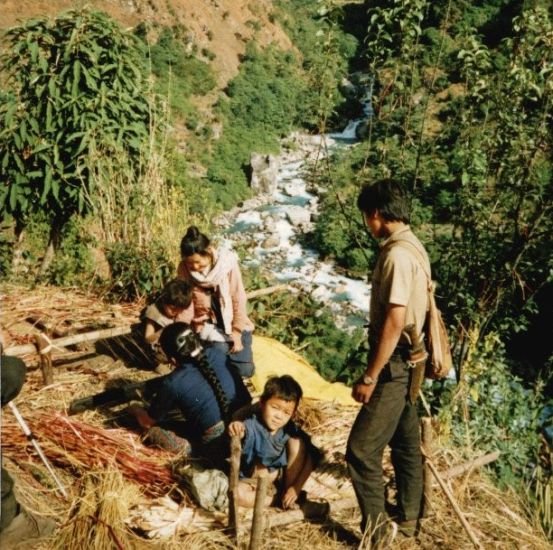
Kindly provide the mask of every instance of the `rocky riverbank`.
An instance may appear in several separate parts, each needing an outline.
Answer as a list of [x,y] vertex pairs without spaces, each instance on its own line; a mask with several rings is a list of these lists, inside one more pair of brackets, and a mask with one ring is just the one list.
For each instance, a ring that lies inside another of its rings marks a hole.
[[[258,266],[277,281],[289,283],[294,288],[307,292],[335,313],[337,325],[347,329],[364,324],[368,312],[369,302],[369,287],[365,281],[352,279],[340,274],[332,262],[320,260],[316,251],[302,246],[299,237],[311,231],[318,211],[318,196],[308,188],[305,175],[309,166],[324,157],[324,152],[338,146],[342,133],[329,136],[313,136],[294,134],[284,141],[281,153],[277,156],[257,158],[254,163],[261,171],[257,180],[255,170],[253,181],[257,181],[259,195],[218,216],[216,223],[221,228],[224,240],[230,247],[244,247],[248,253],[244,261],[245,266]],[[342,137],[344,141],[350,140],[349,134]]]

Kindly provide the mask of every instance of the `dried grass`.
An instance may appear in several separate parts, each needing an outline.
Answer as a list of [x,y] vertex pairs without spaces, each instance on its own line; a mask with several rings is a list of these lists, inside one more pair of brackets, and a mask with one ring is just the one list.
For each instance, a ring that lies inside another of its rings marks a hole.
[[[94,468],[110,466],[119,470],[126,479],[143,487],[145,492],[153,497],[165,494],[175,483],[171,471],[164,463],[171,457],[162,451],[143,446],[137,435],[122,429],[102,429],[74,420],[61,413],[45,413],[36,418],[26,418],[28,424],[44,451],[52,462],[58,466],[82,473]],[[12,459],[25,460],[32,452],[32,448],[15,422],[9,420],[3,424],[4,450]]]
[[53,547],[60,550],[81,550],[85,548],[92,550],[101,550],[135,548],[139,540],[126,526],[125,519],[128,515],[129,507],[140,498],[140,492],[135,486],[125,483],[120,472],[114,468],[103,471],[97,471],[86,474],[80,482],[80,496],[73,501],[69,514],[69,519],[60,530]]
[[[95,393],[118,381],[143,379],[153,374],[138,371],[108,357],[75,357],[75,352],[54,353],[54,385],[42,387],[41,374],[38,370],[28,372],[27,381],[16,403],[60,477],[73,495],[73,501],[65,503],[8,411],[3,411],[2,447],[8,467],[16,481],[18,496],[23,505],[40,514],[69,519],[50,539],[32,547],[38,550],[96,548],[117,548],[117,542],[106,525],[110,525],[124,548],[164,549],[191,548],[197,549],[234,548],[221,529],[159,541],[143,539],[129,532],[123,524],[129,504],[153,502],[150,496],[138,493],[166,494],[173,483],[169,470],[169,456],[163,452],[144,447],[137,435],[123,429],[112,429],[118,420],[118,412],[90,411],[71,419],[61,413],[72,399]],[[2,305],[3,319],[12,344],[27,343],[30,337],[15,330],[18,325],[33,317],[46,324],[79,331],[131,323],[136,320],[141,304],[111,306],[83,291],[42,287],[31,290],[4,285]],[[512,491],[501,491],[479,470],[448,482],[454,495],[485,548],[548,550],[553,547],[535,521],[528,519],[523,498]],[[314,442],[325,450],[326,460],[309,479],[306,487],[311,498],[327,498],[330,502],[353,495],[344,460],[347,437],[358,409],[306,399],[299,412],[299,422],[313,437]],[[332,519],[319,524],[305,522],[269,530],[264,537],[264,547],[279,550],[294,548],[331,550],[357,546],[360,538],[358,508],[333,514]],[[417,539],[398,539],[392,547],[406,550],[439,548],[458,550],[473,546],[441,491],[434,488],[434,516],[424,521]],[[470,457],[470,450],[442,448],[438,440],[433,457],[441,471]],[[387,477],[393,476],[388,459],[383,466]],[[89,519],[97,513],[106,524]]]

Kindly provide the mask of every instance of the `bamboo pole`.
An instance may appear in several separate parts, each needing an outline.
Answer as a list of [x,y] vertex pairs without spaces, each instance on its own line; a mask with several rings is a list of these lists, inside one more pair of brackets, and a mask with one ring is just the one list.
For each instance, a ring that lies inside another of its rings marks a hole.
[[265,475],[258,476],[256,494],[253,514],[249,550],[257,550],[261,547],[262,537],[266,523],[266,519],[264,516],[265,502],[268,488],[271,482],[270,476]]
[[247,298],[250,299],[255,298],[290,289],[290,286],[287,284],[281,284],[272,286],[251,291],[246,293]]
[[474,469],[479,468],[488,464],[498,459],[500,455],[500,451],[496,451],[482,456],[464,463],[450,468],[445,472],[441,474],[442,479],[446,480],[462,475],[467,472]]
[[[450,479],[463,474],[473,468],[477,468],[496,460],[500,453],[490,453],[469,462],[454,466],[439,476],[443,479]],[[272,528],[303,521],[307,519],[303,510],[299,509],[295,510],[290,510],[267,515],[267,528]],[[345,510],[357,508],[359,503],[355,497],[350,497],[329,502],[330,508],[330,514]],[[438,485],[438,481],[434,480],[434,483]],[[430,473],[432,472],[429,467]]]
[[429,469],[427,457],[432,456],[432,431],[431,418],[427,417],[423,417],[421,420],[422,444],[423,448],[423,511],[423,517],[428,517],[432,509],[433,492],[432,485],[432,478],[430,469]]
[[[63,348],[74,344],[100,340],[128,334],[131,332],[131,327],[129,325],[107,329],[103,329],[90,332],[67,336],[49,341],[48,343],[51,348]],[[26,345],[13,346],[4,350],[7,355],[17,356],[37,352],[37,347],[33,344],[24,344]]]
[[460,520],[462,525],[469,537],[475,548],[479,550],[483,550],[483,547],[456,501],[453,495],[445,483],[442,479],[432,461],[427,457],[425,457],[426,462],[431,471],[453,508],[453,509]]
[[[53,348],[64,348],[71,345],[119,336],[125,335],[131,333],[131,327],[127,325],[108,329],[103,329],[90,332],[66,336],[49,341],[49,345]],[[7,355],[18,356],[29,354],[37,353],[37,345],[31,344],[26,344],[10,347],[4,350]],[[248,298],[254,298],[285,290],[291,288],[286,283],[252,291],[246,294]]]
[[[280,511],[276,513],[269,513],[265,515],[264,522],[266,528],[271,528],[278,527],[310,519],[302,509],[296,509],[294,510]],[[357,508],[359,503],[355,497],[351,497],[329,502],[329,510],[328,514],[350,509]]]
[[54,381],[52,359],[50,341],[48,337],[43,333],[35,334],[35,340],[40,356],[40,364],[43,377],[43,382],[45,386],[51,385]]
[[238,513],[239,509],[237,492],[239,480],[239,473],[241,453],[241,446],[240,437],[236,435],[231,436],[230,453],[230,470],[228,496],[229,505],[228,526],[231,536],[234,538],[236,546],[238,546],[239,524],[239,517]]

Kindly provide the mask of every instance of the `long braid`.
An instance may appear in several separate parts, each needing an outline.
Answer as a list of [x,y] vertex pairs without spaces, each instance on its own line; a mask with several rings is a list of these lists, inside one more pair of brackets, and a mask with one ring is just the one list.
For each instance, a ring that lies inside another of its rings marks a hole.
[[228,423],[230,403],[216,374],[209,362],[203,349],[201,351],[193,360],[195,365],[200,371],[211,387],[214,393],[221,412],[222,418],[225,423]]
[[197,336],[191,329],[188,324],[181,322],[176,322],[164,328],[160,337],[160,345],[168,357],[173,357],[180,363],[188,361],[192,361],[199,370],[211,387],[215,395],[224,422],[228,424],[229,416],[230,403],[215,372],[210,364]]

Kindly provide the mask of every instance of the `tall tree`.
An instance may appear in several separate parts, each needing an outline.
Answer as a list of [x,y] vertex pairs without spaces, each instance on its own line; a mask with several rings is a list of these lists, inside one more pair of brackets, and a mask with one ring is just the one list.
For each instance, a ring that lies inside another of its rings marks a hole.
[[30,216],[39,211],[46,212],[51,225],[48,247],[44,257],[41,272],[46,270],[59,242],[62,229],[72,215],[86,213],[89,207],[90,183],[89,154],[92,150],[123,151],[132,158],[138,156],[148,135],[150,114],[141,63],[142,56],[135,37],[124,31],[106,14],[84,10],[67,12],[54,20],[35,19],[6,32],[7,49],[1,60],[3,70],[7,74],[8,92],[0,98],[0,176],[3,184],[0,188],[0,211],[2,218],[9,214],[15,219],[15,235],[19,238]]

